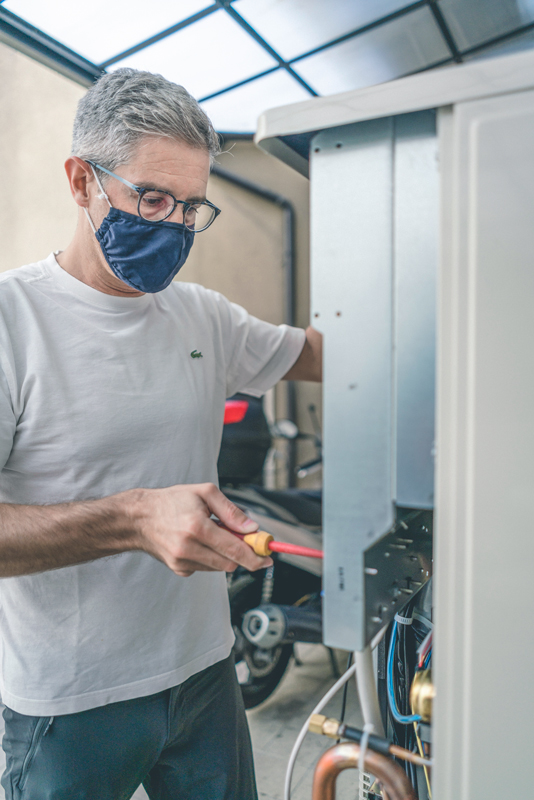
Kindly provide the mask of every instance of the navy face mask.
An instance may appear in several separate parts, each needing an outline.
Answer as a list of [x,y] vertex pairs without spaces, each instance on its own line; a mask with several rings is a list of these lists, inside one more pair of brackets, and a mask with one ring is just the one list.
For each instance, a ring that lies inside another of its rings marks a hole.
[[[152,222],[115,208],[110,206],[110,210],[96,231],[87,209],[83,208],[99,243],[106,261],[114,274],[122,281],[132,288],[145,293],[159,292],[167,287],[186,261],[194,241],[194,232],[183,224],[164,221]],[[102,194],[109,201],[99,182]]]

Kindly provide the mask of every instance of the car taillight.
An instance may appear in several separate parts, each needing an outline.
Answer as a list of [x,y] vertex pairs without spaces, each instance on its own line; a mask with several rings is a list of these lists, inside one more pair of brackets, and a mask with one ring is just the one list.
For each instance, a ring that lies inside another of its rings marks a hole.
[[225,403],[224,424],[240,423],[243,420],[247,412],[249,404],[246,400],[227,400]]

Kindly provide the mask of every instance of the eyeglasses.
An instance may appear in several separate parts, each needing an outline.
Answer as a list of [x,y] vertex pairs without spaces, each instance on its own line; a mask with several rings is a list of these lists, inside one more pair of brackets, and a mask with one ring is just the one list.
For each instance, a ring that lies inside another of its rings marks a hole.
[[139,187],[98,164],[88,160],[87,162],[94,168],[102,171],[134,190],[138,195],[138,201],[137,208],[139,216],[146,220],[154,222],[162,222],[172,215],[178,205],[182,206],[183,222],[188,228],[196,233],[206,230],[214,221],[221,212],[219,208],[207,200],[193,203],[177,200],[171,193],[161,190]]

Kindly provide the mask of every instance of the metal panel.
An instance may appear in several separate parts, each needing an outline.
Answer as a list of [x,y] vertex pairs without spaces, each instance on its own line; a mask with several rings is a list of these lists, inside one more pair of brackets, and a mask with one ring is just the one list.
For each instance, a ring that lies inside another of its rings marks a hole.
[[[531,742],[534,695],[531,689],[534,646],[532,574],[534,539],[532,532],[532,488],[534,484],[534,372],[532,368],[534,273],[531,257],[534,251],[534,162],[532,146],[534,127],[534,91],[460,105],[444,115],[440,148],[444,186],[442,196],[443,220],[439,326],[436,602],[436,645],[433,668],[437,694],[434,710],[435,768],[432,775],[435,800],[486,800],[511,795],[532,797]],[[506,765],[506,774],[512,776],[513,790],[507,791],[496,780],[495,765]]]
[[434,463],[436,308],[436,286],[439,224],[438,216],[439,184],[435,114],[432,110],[395,117],[394,183],[395,336],[396,370],[396,490],[394,496],[398,505],[421,508],[432,508],[434,497]]
[[[364,580],[365,552],[391,529],[395,519],[394,503],[417,508],[433,508],[433,484],[435,301],[438,185],[434,112],[425,111],[402,117],[367,122],[319,133],[312,141],[312,311],[314,325],[325,333],[324,431],[325,641],[334,646],[361,650],[383,620],[390,618],[398,603],[392,582],[420,578],[406,568],[406,554],[393,545],[386,568],[375,580]],[[419,561],[419,543],[410,554]],[[425,549],[424,562],[431,562]]]
[[391,621],[395,615],[432,576],[432,547],[433,513],[429,511],[398,508],[395,528],[365,552],[365,610],[366,642],[370,641],[384,625]]
[[392,473],[392,207],[392,174],[393,120],[384,119],[319,133],[312,141],[311,219],[312,223],[312,323],[325,333],[324,432],[325,640],[329,645],[361,650],[364,645],[363,552],[389,529],[393,522]]
[[[272,109],[259,116],[255,141],[261,147],[269,151],[269,140],[278,137],[289,137],[378,118],[445,106],[452,103],[473,100],[509,92],[534,88],[534,51],[528,51],[496,58],[473,62],[466,65],[458,65],[397,79],[388,83]],[[288,139],[286,143],[292,147],[295,139]],[[284,160],[283,152],[278,152],[277,156]]]

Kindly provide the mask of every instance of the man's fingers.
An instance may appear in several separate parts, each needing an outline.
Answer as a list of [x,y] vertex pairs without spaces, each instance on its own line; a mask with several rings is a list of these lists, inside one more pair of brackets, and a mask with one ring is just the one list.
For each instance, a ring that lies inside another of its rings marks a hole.
[[195,570],[210,571],[231,572],[237,567],[237,562],[226,554],[217,551],[201,542],[198,536],[191,535],[187,535],[182,541],[179,549],[169,554],[169,566],[176,572],[184,567],[185,571],[191,570],[193,564]]
[[258,530],[259,525],[252,520],[240,509],[233,503],[213,484],[204,484],[200,486],[200,494],[207,504],[210,511],[214,514],[230,529],[242,533],[250,533]]
[[[172,570],[178,577],[189,577],[196,572],[203,572],[222,571],[220,570],[216,570],[202,563],[186,560],[182,560],[179,564],[174,566]],[[228,572],[234,571],[231,568]],[[233,568],[237,567],[234,563]]]
[[199,531],[199,537],[206,546],[235,562],[249,571],[255,571],[259,569],[263,569],[272,564],[271,559],[258,556],[255,554],[252,548],[238,537],[218,525],[209,518],[204,524],[201,531]]

